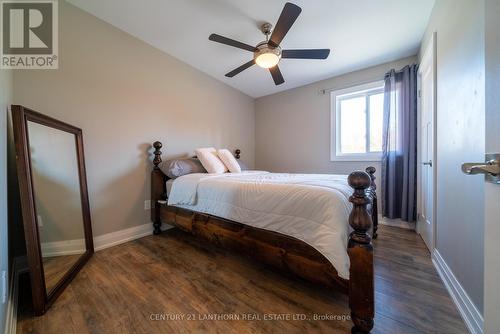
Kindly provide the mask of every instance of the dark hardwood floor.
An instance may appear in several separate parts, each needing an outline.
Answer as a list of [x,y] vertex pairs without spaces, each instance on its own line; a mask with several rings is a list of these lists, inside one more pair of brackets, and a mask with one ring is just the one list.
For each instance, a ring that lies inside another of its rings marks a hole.
[[[286,277],[248,259],[199,243],[190,236],[177,230],[171,230],[159,236],[150,236],[98,252],[83,269],[44,316],[36,318],[32,317],[28,304],[24,303],[18,314],[18,333],[258,333],[350,333],[351,322],[344,317],[348,315],[347,296],[315,287],[291,277]],[[465,326],[431,262],[429,254],[422,240],[414,232],[380,225],[379,239],[375,241],[376,305],[375,333],[391,334],[434,333],[467,333]],[[217,316],[227,319],[203,320],[199,318]],[[315,321],[315,316],[331,317]],[[282,319],[295,314],[296,319]],[[275,317],[274,321],[264,318]]]

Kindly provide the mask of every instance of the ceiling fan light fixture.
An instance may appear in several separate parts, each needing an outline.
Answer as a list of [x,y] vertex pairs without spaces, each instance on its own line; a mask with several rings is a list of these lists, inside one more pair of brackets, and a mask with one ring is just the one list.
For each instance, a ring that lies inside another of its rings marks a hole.
[[270,47],[267,43],[257,46],[258,51],[255,51],[254,58],[257,65],[261,67],[266,69],[271,68],[277,65],[281,58],[281,48],[277,47]]

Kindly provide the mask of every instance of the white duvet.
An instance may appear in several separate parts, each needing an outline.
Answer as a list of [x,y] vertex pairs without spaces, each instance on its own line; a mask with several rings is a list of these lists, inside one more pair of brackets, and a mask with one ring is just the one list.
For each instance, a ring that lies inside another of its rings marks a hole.
[[241,173],[209,174],[189,174],[178,178],[173,182],[167,204],[228,219],[256,227],[281,233],[301,240],[314,247],[330,261],[342,278],[349,279],[349,260],[347,252],[348,228],[348,216],[352,206],[348,200],[353,191],[347,183],[347,175],[307,174],[287,174],[251,171]]

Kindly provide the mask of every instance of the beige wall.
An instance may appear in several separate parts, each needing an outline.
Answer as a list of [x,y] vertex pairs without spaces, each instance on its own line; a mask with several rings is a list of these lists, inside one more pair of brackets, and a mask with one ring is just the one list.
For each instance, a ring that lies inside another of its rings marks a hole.
[[485,144],[484,140],[485,126],[485,50],[484,39],[485,23],[484,0],[473,1],[467,0],[437,0],[423,39],[422,48],[426,46],[433,32],[437,33],[437,162],[437,171],[436,180],[437,192],[436,221],[437,227],[436,248],[480,312],[483,312],[484,233],[484,178],[480,176],[468,176],[462,173],[460,167],[463,162],[484,162]]
[[[6,70],[0,69],[0,272],[6,271],[6,278],[10,277],[9,273],[8,230],[7,205],[7,121],[7,115],[10,104],[12,100],[12,90],[13,86],[12,77],[12,72]],[[3,330],[5,322],[6,304],[0,303],[0,331]]]
[[320,90],[329,88],[340,89],[363,83],[382,80],[386,72],[393,68],[399,69],[408,64],[416,62],[416,56],[354,72],[258,99],[256,101],[256,168],[277,172],[294,172],[347,174],[357,169],[363,169],[371,164],[378,169],[376,176],[380,182],[380,162],[330,162],[330,93],[322,94]]
[[144,200],[149,199],[150,145],[155,139],[164,142],[164,157],[192,154],[196,147],[212,145],[216,147],[241,148],[243,161],[254,166],[254,101],[249,97],[69,4],[60,1],[60,70],[18,71],[14,75],[14,102],[31,108],[79,127],[83,130],[93,231],[96,236],[149,222],[149,211],[144,211]]

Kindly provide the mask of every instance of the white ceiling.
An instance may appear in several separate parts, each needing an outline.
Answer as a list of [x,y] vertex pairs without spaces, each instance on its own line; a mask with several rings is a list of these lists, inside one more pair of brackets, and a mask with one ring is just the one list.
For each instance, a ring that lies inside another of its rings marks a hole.
[[286,82],[279,86],[275,86],[269,72],[257,66],[253,66],[233,78],[225,78],[225,73],[252,59],[251,52],[208,41],[208,35],[215,33],[253,45],[265,39],[258,27],[265,22],[275,24],[286,1],[281,0],[79,0],[66,0],[82,9],[204,72],[253,97],[260,97],[334,76],[416,54],[435,0],[291,0],[302,8],[301,14],[281,44],[284,49],[307,48],[328,48],[332,50],[327,60],[303,60],[283,59],[279,65]]

